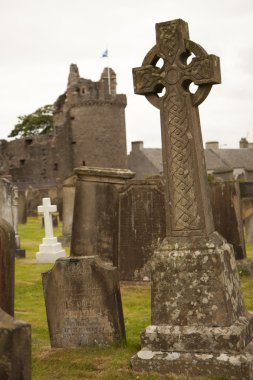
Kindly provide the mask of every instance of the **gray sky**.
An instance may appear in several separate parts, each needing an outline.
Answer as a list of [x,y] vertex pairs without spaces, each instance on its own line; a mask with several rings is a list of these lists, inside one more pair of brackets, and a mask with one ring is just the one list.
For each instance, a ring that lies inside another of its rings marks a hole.
[[200,107],[200,115],[204,142],[218,140],[222,147],[237,147],[241,137],[246,137],[253,142],[253,90],[253,0],[88,0],[0,0],[0,44],[1,48],[0,69],[0,138],[5,139],[17,122],[17,116],[31,113],[43,105],[53,103],[66,88],[69,64],[77,63],[81,77],[98,81],[107,61],[100,56],[108,45],[110,65],[117,73],[118,93],[125,93],[129,101],[126,110],[126,120],[128,149],[132,140],[144,140],[144,147],[157,147],[161,146],[160,135],[159,110],[151,106],[145,97],[134,95],[132,81],[132,68],[140,66],[145,55],[155,43],[155,23],[181,18],[189,23],[190,39],[202,45],[208,53],[218,55],[221,61],[222,84],[214,86],[209,96]]

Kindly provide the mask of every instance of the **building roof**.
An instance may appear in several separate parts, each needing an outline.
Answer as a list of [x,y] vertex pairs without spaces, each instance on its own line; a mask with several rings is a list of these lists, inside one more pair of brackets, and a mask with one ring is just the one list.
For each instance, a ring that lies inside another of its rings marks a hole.
[[[227,149],[209,148],[204,150],[207,171],[212,171],[215,173],[221,173],[232,172],[236,169],[243,169],[247,171],[253,172],[253,149],[251,144],[250,148]],[[152,176],[156,171],[158,175],[163,171],[162,156],[162,148],[144,148],[142,141],[132,143],[132,150],[129,156],[129,161],[131,170],[138,172],[144,171],[146,176],[149,168]]]
[[253,171],[253,148],[241,148],[239,149],[206,149],[205,151],[206,163],[207,169],[213,169],[217,172],[221,171],[224,169],[230,171],[236,168],[243,168],[248,171]]

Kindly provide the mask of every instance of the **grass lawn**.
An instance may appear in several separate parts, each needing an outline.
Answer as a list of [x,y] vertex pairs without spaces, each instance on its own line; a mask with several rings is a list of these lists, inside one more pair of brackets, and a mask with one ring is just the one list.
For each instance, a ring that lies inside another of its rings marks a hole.
[[[41,227],[41,218],[29,218],[28,224],[19,226],[21,248],[26,249],[26,259],[16,259],[15,318],[24,320],[32,324],[33,380],[60,380],[95,379],[114,380],[118,379],[123,380],[137,379],[142,380],[157,380],[161,379],[174,380],[185,380],[190,378],[183,376],[176,376],[149,374],[135,374],[130,367],[130,357],[140,349],[140,341],[139,337],[141,330],[150,324],[150,285],[130,285],[122,284],[121,289],[127,338],[127,343],[109,348],[86,348],[51,349],[49,339],[44,302],[41,279],[41,273],[51,268],[53,264],[36,264],[35,255],[44,235],[44,231]],[[253,278],[242,275],[241,280],[247,309],[253,310]],[[247,246],[248,257],[253,258],[253,244]],[[61,236],[61,226],[54,229],[55,236]],[[212,378],[218,380],[223,378]],[[208,379],[202,377],[201,380]]]

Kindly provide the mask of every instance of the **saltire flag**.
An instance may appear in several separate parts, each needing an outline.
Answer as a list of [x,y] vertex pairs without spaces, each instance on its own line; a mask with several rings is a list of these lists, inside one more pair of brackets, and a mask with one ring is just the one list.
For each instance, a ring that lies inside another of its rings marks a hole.
[[104,57],[108,57],[108,49],[106,49],[103,53],[101,57],[104,58]]

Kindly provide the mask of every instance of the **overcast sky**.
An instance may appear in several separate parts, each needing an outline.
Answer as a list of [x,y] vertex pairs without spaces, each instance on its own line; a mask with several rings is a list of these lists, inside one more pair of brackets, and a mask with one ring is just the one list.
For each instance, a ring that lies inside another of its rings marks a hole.
[[214,86],[208,97],[200,107],[203,141],[219,141],[222,147],[237,147],[241,137],[247,137],[249,141],[253,141],[253,0],[88,0],[0,0],[0,138],[5,140],[17,121],[17,116],[31,113],[43,105],[53,103],[66,89],[70,63],[77,63],[81,77],[95,81],[99,80],[101,72],[107,64],[107,60],[100,57],[108,46],[110,65],[116,72],[118,85],[117,92],[127,94],[126,122],[128,149],[131,141],[143,140],[145,147],[161,147],[160,133],[159,112],[142,96],[134,95],[132,81],[132,68],[140,66],[145,55],[155,43],[155,23],[181,18],[189,23],[190,39],[203,46],[208,53],[218,55],[221,60],[222,84]]

